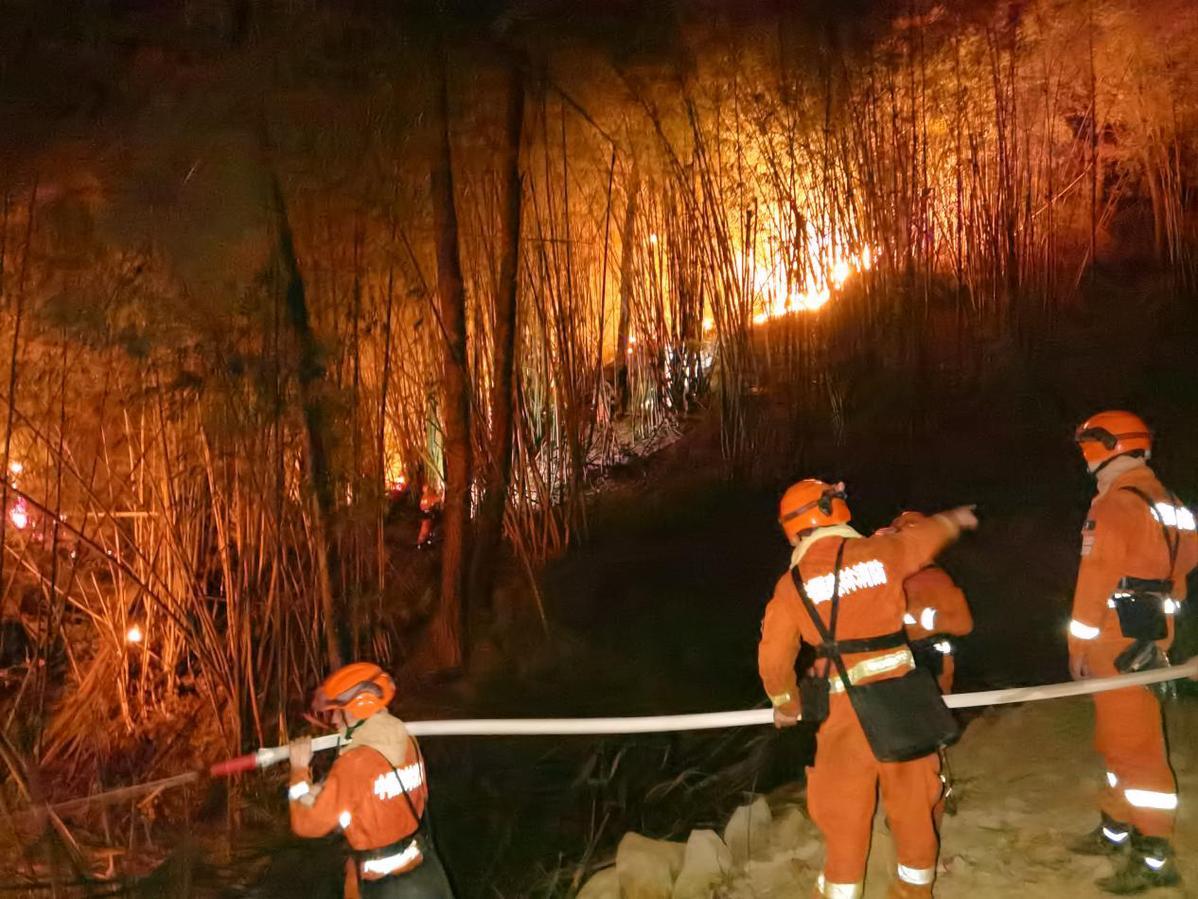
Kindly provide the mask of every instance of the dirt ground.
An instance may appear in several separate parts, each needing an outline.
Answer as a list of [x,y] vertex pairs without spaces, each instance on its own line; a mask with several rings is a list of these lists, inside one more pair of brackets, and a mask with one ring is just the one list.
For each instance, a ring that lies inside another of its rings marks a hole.
[[[960,743],[951,752],[951,764],[959,800],[958,812],[945,820],[940,871],[935,894],[940,899],[987,899],[1001,897],[1098,899],[1106,896],[1092,882],[1111,872],[1111,861],[1071,855],[1063,847],[1068,840],[1097,823],[1095,803],[1104,767],[1091,747],[1093,712],[1088,699],[1052,701],[994,710],[973,721]],[[808,895],[823,854],[816,832],[797,805],[776,807],[773,829],[774,858],[753,863],[716,895],[729,898]],[[1166,711],[1171,753],[1182,797],[1175,843],[1184,880],[1182,889],[1155,891],[1152,896],[1198,897],[1198,705],[1191,700],[1171,703]],[[865,899],[882,899],[894,864],[893,849],[879,810]]]

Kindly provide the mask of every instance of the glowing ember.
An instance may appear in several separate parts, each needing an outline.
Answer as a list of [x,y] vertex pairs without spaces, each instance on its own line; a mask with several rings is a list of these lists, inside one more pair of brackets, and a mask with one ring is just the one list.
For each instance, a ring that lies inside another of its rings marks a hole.
[[14,475],[21,475],[24,469],[22,463],[13,459],[9,464],[9,470]]
[[143,634],[139,626],[135,624],[128,629],[126,636],[126,641],[131,644],[137,644],[142,642],[143,638]]
[[29,524],[29,515],[23,500],[18,500],[9,513],[9,519],[13,526],[20,530],[25,529]]
[[840,259],[833,267],[831,275],[831,280],[833,285],[838,288],[842,286],[848,278],[852,271],[848,262]]

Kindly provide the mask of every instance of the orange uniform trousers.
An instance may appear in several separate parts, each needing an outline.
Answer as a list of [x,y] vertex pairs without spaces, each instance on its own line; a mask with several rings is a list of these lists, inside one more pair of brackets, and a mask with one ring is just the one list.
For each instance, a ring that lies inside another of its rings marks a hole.
[[[952,654],[944,654],[942,662],[942,670],[938,678],[938,682],[942,694],[947,696],[952,692],[955,670],[955,661]],[[942,790],[934,808],[934,823],[938,834],[941,828],[946,809],[947,790]],[[947,785],[942,777],[942,784]]]
[[952,692],[955,670],[955,663],[952,653],[943,655],[942,670],[938,678],[938,681],[942,694],[947,695]]
[[940,847],[932,812],[942,793],[939,758],[935,753],[909,762],[880,762],[875,758],[847,695],[832,695],[829,718],[819,728],[815,765],[807,770],[809,812],[824,838],[827,853],[823,874],[828,883],[851,884],[864,880],[879,786],[901,866],[921,870],[934,869]]
[[[1147,687],[1135,687],[1094,694],[1096,716],[1095,747],[1106,763],[1107,780],[1100,802],[1100,809],[1116,821],[1133,825],[1145,836],[1168,838],[1172,835],[1175,811],[1138,807],[1129,801],[1125,791],[1132,790],[1168,795],[1176,793],[1176,782],[1168,760],[1161,707],[1156,695]],[[1094,646],[1086,655],[1094,677],[1116,676],[1114,660],[1128,643],[1104,642]]]

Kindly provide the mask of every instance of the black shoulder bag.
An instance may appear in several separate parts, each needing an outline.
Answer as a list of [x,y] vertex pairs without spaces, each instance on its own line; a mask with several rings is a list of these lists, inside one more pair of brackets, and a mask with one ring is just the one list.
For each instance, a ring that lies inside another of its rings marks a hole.
[[835,637],[839,608],[840,572],[846,540],[842,542],[836,558],[830,622],[831,627],[825,626],[807,592],[797,565],[792,570],[792,577],[805,608],[823,641],[820,651],[836,668],[875,757],[882,762],[906,761],[922,757],[956,741],[960,734],[959,726],[944,702],[935,680],[927,671],[915,668],[903,675],[858,686],[851,682],[843,657],[844,652],[864,652],[906,645],[901,631],[876,637],[838,642]]

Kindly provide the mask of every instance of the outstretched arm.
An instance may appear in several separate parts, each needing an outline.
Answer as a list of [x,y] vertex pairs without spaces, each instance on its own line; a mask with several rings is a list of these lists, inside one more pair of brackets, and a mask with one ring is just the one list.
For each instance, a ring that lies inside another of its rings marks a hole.
[[802,642],[799,628],[794,620],[786,597],[781,595],[781,582],[766,609],[758,651],[759,671],[766,692],[775,710],[775,722],[777,726],[789,726],[798,722],[800,715],[799,697],[795,672],[795,664]]
[[311,755],[310,739],[294,741],[291,745],[291,771],[289,791],[290,820],[293,832],[302,837],[317,838],[329,834],[341,824],[341,815],[346,809],[339,768],[339,762],[335,762],[326,780],[321,784],[313,784],[309,767]]

